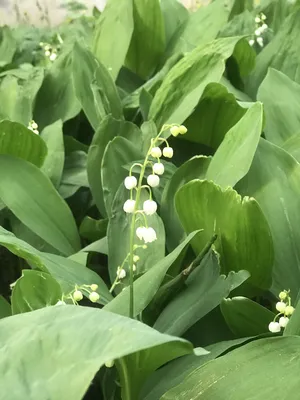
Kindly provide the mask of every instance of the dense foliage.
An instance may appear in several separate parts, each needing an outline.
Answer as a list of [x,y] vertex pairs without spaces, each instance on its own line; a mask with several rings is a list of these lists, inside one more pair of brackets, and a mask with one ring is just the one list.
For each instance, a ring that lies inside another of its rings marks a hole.
[[92,16],[75,16],[56,28],[2,27],[0,33],[0,365],[0,399],[17,399],[190,400],[299,399],[300,331],[300,309],[297,305],[300,291],[300,46],[300,2],[281,0],[216,0],[192,13],[175,0],[109,0],[102,14],[95,8]]

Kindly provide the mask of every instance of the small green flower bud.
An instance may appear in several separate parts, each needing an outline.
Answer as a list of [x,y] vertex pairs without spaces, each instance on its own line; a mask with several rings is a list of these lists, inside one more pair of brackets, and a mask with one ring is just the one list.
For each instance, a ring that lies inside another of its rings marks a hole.
[[279,296],[280,300],[285,300],[288,296],[288,294],[284,291],[283,291],[279,293]]
[[98,293],[94,292],[92,292],[91,294],[90,292],[89,298],[91,302],[96,303],[99,299],[100,297]]
[[80,290],[76,290],[73,294],[73,299],[78,302],[79,300],[80,302],[83,298],[83,295],[81,291]]
[[140,260],[140,257],[137,255],[136,254],[133,258],[133,262],[136,263]]
[[96,284],[92,284],[90,287],[92,291],[96,291],[98,289],[98,285]]
[[284,312],[286,316],[289,316],[293,314],[294,310],[295,310],[293,306],[286,306],[285,311],[286,312]]
[[105,366],[108,368],[112,368],[114,365],[114,360],[110,360],[106,362],[105,361]]
[[182,135],[186,133],[187,133],[187,128],[183,125],[182,124],[179,128],[179,133]]

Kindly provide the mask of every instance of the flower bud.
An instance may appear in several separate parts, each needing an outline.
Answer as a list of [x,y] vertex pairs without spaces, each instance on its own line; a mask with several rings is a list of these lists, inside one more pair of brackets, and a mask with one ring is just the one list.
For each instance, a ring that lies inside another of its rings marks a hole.
[[281,328],[279,323],[277,322],[271,322],[268,327],[270,332],[275,333],[277,333],[281,331]]
[[124,186],[125,184],[126,189],[130,190],[136,187],[137,185],[137,179],[133,176],[129,176],[127,177],[126,177],[124,181]]
[[150,153],[152,157],[156,158],[160,158],[162,155],[161,149],[158,147],[154,147],[151,149],[151,153]]
[[76,290],[73,294],[73,299],[78,302],[79,300],[80,302],[83,298],[83,295],[81,291],[80,290]]
[[257,43],[258,43],[260,47],[263,47],[264,44],[263,39],[262,37],[258,37],[257,39]]
[[187,129],[184,125],[180,125],[182,126],[179,126],[179,133],[182,135],[186,133],[187,133]]
[[261,20],[260,17],[257,16],[255,19],[256,24],[257,23],[260,23]]
[[112,368],[114,365],[114,360],[110,360],[106,362],[105,361],[105,366],[108,368]]
[[283,291],[279,293],[279,296],[280,300],[284,300],[287,299],[288,295],[285,291]]
[[98,289],[98,285],[96,284],[92,284],[90,287],[92,291],[96,291]]
[[56,60],[57,56],[57,54],[56,53],[52,53],[49,58],[50,60],[50,61],[54,62]]
[[133,270],[133,272],[136,272],[137,268],[135,264],[133,264],[133,268],[132,266]]
[[175,137],[179,135],[180,133],[180,128],[178,126],[174,126],[170,128],[170,133],[173,134],[171,135]]
[[163,156],[167,158],[172,158],[173,156],[173,148],[169,147],[165,147],[163,150]]
[[55,304],[57,306],[62,305],[66,305],[66,303],[64,301],[60,300]]
[[118,269],[117,274],[118,278],[120,279],[124,279],[126,277],[126,273],[125,269],[121,268],[122,269]]
[[157,174],[158,175],[162,175],[164,172],[164,165],[161,163],[155,163],[153,166],[153,173]]
[[295,310],[293,306],[286,306],[285,310],[284,312],[286,316],[289,316],[293,314],[294,310]]
[[123,206],[123,210],[127,213],[132,213],[134,212],[135,204],[136,203],[135,200],[128,199],[128,201],[127,199]]
[[156,240],[157,238],[155,230],[153,228],[149,227],[150,228],[145,228],[146,230],[144,232],[144,239],[145,243],[150,243]]
[[89,298],[91,302],[96,303],[99,299],[100,297],[98,293],[97,292],[93,292],[89,294]]
[[284,302],[277,302],[276,305],[276,310],[281,313],[284,313],[287,306],[286,305]]
[[254,45],[255,41],[252,39],[249,40],[249,45],[252,47]]
[[157,209],[157,203],[155,201],[151,200],[146,200],[143,204],[143,209],[146,215],[151,215],[155,214],[155,213]]
[[160,180],[159,176],[155,175],[156,174],[152,174],[148,176],[147,181],[148,185],[151,187],[157,187],[159,184]]
[[143,249],[147,249],[148,246],[147,245],[143,245],[142,247]]
[[137,263],[140,259],[141,258],[137,255],[134,255],[133,260],[134,263]]
[[283,328],[285,328],[287,325],[289,321],[289,318],[285,317],[281,317],[279,320],[279,325]]
[[136,230],[136,234],[139,239],[142,240],[143,240],[144,236],[144,233],[146,228],[144,227],[138,227]]

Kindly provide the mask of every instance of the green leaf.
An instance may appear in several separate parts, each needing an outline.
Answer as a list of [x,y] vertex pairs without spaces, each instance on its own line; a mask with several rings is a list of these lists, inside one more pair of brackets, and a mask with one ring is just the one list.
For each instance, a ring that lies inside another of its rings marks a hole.
[[266,77],[259,88],[257,96],[259,100],[263,102],[266,118],[266,124],[264,131],[266,139],[280,146],[294,135],[300,131],[300,85],[292,80],[287,76],[280,72],[270,68]]
[[0,46],[0,67],[2,67],[12,62],[15,52],[16,52],[17,44],[13,34],[11,28],[7,26],[2,26],[0,29],[0,37],[1,41]]
[[164,24],[166,41],[167,46],[173,36],[188,19],[189,17],[189,12],[187,8],[183,6],[180,2],[172,0],[161,0],[161,4],[160,4],[164,20]]
[[0,294],[0,319],[11,316],[12,314],[11,306],[7,300],[2,296]]
[[108,0],[105,8],[101,15],[96,22],[93,44],[93,52],[98,59],[110,72],[114,80],[117,78],[120,69],[124,63],[125,58],[128,51],[134,28],[133,13],[133,7],[132,0],[124,0],[120,3],[113,0]]
[[4,203],[15,215],[19,219],[34,232],[51,245],[65,255],[69,255],[80,249],[80,242],[75,221],[70,209],[57,193],[50,181],[37,167],[23,160],[4,155],[0,155],[0,198]]
[[[142,158],[141,147],[139,144],[141,138],[138,132],[134,131],[136,133],[136,137],[134,141],[132,141],[120,136],[113,138],[108,144],[105,149],[103,156],[101,168],[101,178],[105,207],[109,217],[113,215],[111,210],[114,198],[120,186],[128,174],[126,170],[123,166],[131,162],[131,163]],[[111,179],[113,175],[114,179]]]
[[67,121],[75,117],[79,113],[81,108],[79,103],[76,98],[72,80],[70,78],[72,75],[72,52],[68,51],[60,55],[56,61],[52,65],[46,74],[41,88],[38,93],[35,106],[34,115],[34,119],[38,124],[40,129],[43,129],[47,126],[59,120],[63,122]]
[[79,232],[82,237],[89,240],[93,242],[98,240],[101,239],[106,236],[108,221],[107,219],[101,220],[96,220],[88,216],[86,216],[83,220],[80,226]]
[[75,289],[75,285],[90,285],[94,283],[99,286],[98,291],[99,295],[101,296],[98,302],[100,304],[107,304],[112,298],[103,280],[93,271],[85,267],[81,264],[70,259],[55,255],[41,252],[36,249],[25,242],[17,238],[10,232],[1,227],[0,228],[0,241],[1,245],[7,248],[11,252],[27,261],[29,264],[45,273],[50,273],[59,283],[64,294],[66,294]]
[[[108,244],[109,270],[111,281],[114,282],[118,266],[122,265],[129,252],[130,244],[130,232],[131,228],[132,214],[128,214],[123,211],[124,202],[129,198],[129,192],[122,184],[116,195],[112,206],[111,213],[107,230]],[[139,255],[140,259],[137,266],[137,274],[143,273],[150,269],[165,256],[165,237],[164,226],[160,217],[156,214],[147,217],[148,225],[154,229],[157,235],[157,240],[147,245],[147,249],[138,249],[134,254]],[[142,209],[142,205],[145,200],[149,199],[149,193],[145,188],[141,194],[139,209]],[[136,228],[144,223],[144,219],[140,219],[136,224]],[[135,244],[141,245],[141,242],[135,234]],[[124,268],[129,278],[128,264],[126,262]],[[123,281],[129,283],[128,279]]]
[[0,122],[0,154],[5,155],[9,155],[14,156],[27,161],[40,167],[43,163],[47,154],[47,146],[42,138],[20,124],[16,122],[6,121],[7,120]]
[[237,271],[244,269],[250,272],[249,284],[256,288],[264,290],[270,288],[274,253],[272,239],[269,226],[258,204],[255,199],[246,197],[242,199],[233,188],[223,189],[209,181],[194,180],[183,186],[177,193],[175,200],[176,208],[181,222],[186,232],[191,232],[197,229],[204,229],[203,234],[197,236],[191,244],[198,255],[215,232],[218,236],[215,247],[220,256],[221,272],[227,274],[231,271]]
[[234,95],[227,90],[223,85],[216,83],[210,83],[205,89],[198,104],[193,112],[185,122],[188,131],[184,138],[185,140],[206,145],[216,150],[224,138],[225,134],[242,118],[246,111],[236,100]]
[[[56,306],[3,319],[0,323],[0,340],[6,350],[0,361],[0,372],[6,376],[1,387],[2,393],[7,397],[18,399],[23,398],[24,394],[32,400],[38,400],[42,398],[61,399],[66,398],[76,400],[82,399],[99,369],[104,363],[124,357],[135,352],[152,348],[156,351],[157,346],[167,355],[172,349],[180,354],[187,354],[192,352],[191,344],[181,339],[160,334],[151,328],[137,321],[104,311],[85,307],[67,306]],[[173,347],[167,346],[168,353],[162,346],[173,342]],[[17,366],[21,362],[24,368],[21,373]],[[120,341],[120,328],[123,333]],[[6,365],[10,365],[9,371]]]
[[101,169],[104,152],[108,143],[113,140],[114,137],[118,136],[122,136],[130,138],[137,137],[140,132],[137,126],[130,122],[117,120],[108,115],[101,122],[93,138],[88,154],[87,167],[88,179],[93,198],[102,216],[107,217],[109,210],[106,210],[104,202],[103,191],[103,187],[101,175]]
[[175,194],[183,185],[191,180],[198,178],[199,179],[204,178],[211,159],[204,156],[196,156],[183,164],[177,169],[164,189],[162,197],[160,214],[164,223],[166,231],[167,248],[172,251],[182,240],[185,236],[185,234],[177,214],[175,207]]
[[186,288],[180,293],[167,305],[158,318],[154,325],[156,330],[173,335],[178,335],[180,336],[199,320],[220,304],[223,298],[228,296],[231,290],[245,281],[249,276],[248,271],[240,271],[237,273],[230,272],[227,278],[223,275],[220,276],[220,270],[218,256],[214,251],[210,251],[205,257],[200,264],[190,275],[186,281]]
[[109,114],[116,118],[123,118],[121,102],[115,85],[108,71],[93,55],[90,51],[77,42],[74,46],[73,53],[73,78],[76,95],[90,123],[96,131],[102,119]]
[[268,325],[274,318],[274,313],[257,303],[245,297],[234,297],[231,299],[224,299],[220,306],[223,315],[227,324],[231,330],[236,336],[241,337],[256,336],[260,334],[268,332]]
[[132,0],[133,4],[133,12],[134,28],[125,62],[126,66],[142,78],[146,79],[153,73],[161,59],[165,49],[165,40],[164,23],[160,5],[160,0]]
[[33,68],[25,79],[19,79],[12,75],[5,76],[0,85],[0,94],[1,108],[0,115],[4,118],[21,123],[27,126],[32,118],[34,105],[37,93],[41,87],[44,77],[44,70],[41,68]]
[[172,39],[173,46],[171,48],[173,54],[180,51],[184,52],[188,52],[192,50],[197,46],[207,44],[216,38],[220,30],[226,23],[230,13],[230,9],[224,0],[217,0],[204,7],[200,7],[197,11],[191,14],[187,22],[177,32]]
[[12,310],[13,314],[16,314],[28,312],[56,304],[62,297],[62,292],[59,283],[49,274],[37,271],[27,270],[23,270],[21,278],[18,279],[13,289],[11,301],[12,303]]
[[[240,36],[244,35],[251,36],[255,33],[256,27],[255,18],[253,18],[253,14],[247,10],[238,15],[235,15],[233,19],[229,21],[221,31],[220,34],[221,37]],[[240,4],[243,3],[239,0],[235,4]]]
[[268,72],[268,68],[271,67],[286,74],[291,79],[300,84],[300,73],[298,67],[300,60],[300,56],[298,51],[297,38],[299,37],[300,29],[300,9],[298,9],[287,18],[274,38],[258,55],[255,68],[248,81],[247,90],[252,97],[255,97],[258,88]]
[[272,292],[277,296],[280,291],[285,288],[291,290],[292,298],[296,297],[300,288],[300,250],[298,244],[300,241],[300,233],[298,229],[300,222],[300,217],[298,211],[298,203],[300,183],[300,172],[299,165],[294,158],[283,150],[267,141],[261,139],[250,170],[244,179],[238,184],[237,189],[242,195],[251,195],[257,200],[269,224],[274,245],[274,256],[273,281]]
[[41,136],[44,141],[45,141],[48,149],[48,153],[46,158],[42,167],[42,171],[49,177],[55,187],[59,187],[63,171],[65,158],[65,154],[63,136],[63,126],[62,121],[59,120],[43,129]]
[[182,123],[192,112],[198,103],[205,88],[210,82],[218,82],[221,78],[225,69],[225,60],[232,55],[234,49],[240,38],[226,38],[216,40],[207,45],[201,45],[189,53],[172,68],[157,91],[152,102],[149,115],[149,119],[153,119],[159,128],[164,124],[171,123]]
[[[195,400],[210,399],[214,400],[220,398],[224,399],[239,400],[245,398],[254,398],[257,400],[264,400],[270,396],[277,400],[284,398],[287,394],[287,389],[290,398],[296,399],[300,388],[299,381],[299,361],[300,357],[299,350],[300,339],[297,337],[284,337],[282,338],[273,338],[257,340],[230,352],[229,354],[212,361],[196,369],[177,386],[169,391],[160,398],[163,400],[182,400],[191,399]],[[290,382],[288,388],[281,383],[286,381]]]
[[246,113],[235,126],[228,131],[223,141],[217,150],[210,163],[207,170],[206,179],[211,180],[222,187],[233,186],[246,175],[250,168],[258,144],[262,129],[263,119],[263,109],[261,103],[255,103]]
[[299,163],[300,161],[300,135],[299,133],[290,137],[287,141],[283,143],[281,147],[287,152],[291,154]]
[[[134,283],[134,316],[140,314],[148,305],[158,290],[168,270],[186,248],[189,243],[199,231],[197,231],[190,234],[175,250],[159,261],[150,269],[136,280]],[[105,309],[125,316],[129,316],[129,308],[130,288],[128,287],[119,293],[117,297],[106,306],[104,307]]]

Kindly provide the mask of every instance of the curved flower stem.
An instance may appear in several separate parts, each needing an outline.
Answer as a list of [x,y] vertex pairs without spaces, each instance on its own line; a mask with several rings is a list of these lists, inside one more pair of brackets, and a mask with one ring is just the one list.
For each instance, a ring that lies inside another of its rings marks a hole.
[[136,211],[138,211],[142,187],[142,184],[147,164],[148,164],[149,160],[148,160],[151,153],[151,149],[154,147],[160,136],[164,131],[164,130],[169,129],[164,125],[155,139],[151,139],[151,143],[145,158],[143,165],[142,164],[138,182],[136,194],[135,205],[131,222],[130,231],[129,265],[130,277],[130,295],[129,314],[130,318],[134,318],[134,286],[133,288],[134,278],[133,264],[134,250],[135,229],[136,219]]

